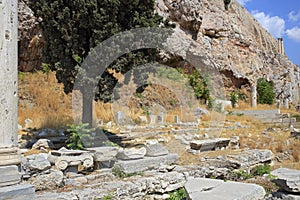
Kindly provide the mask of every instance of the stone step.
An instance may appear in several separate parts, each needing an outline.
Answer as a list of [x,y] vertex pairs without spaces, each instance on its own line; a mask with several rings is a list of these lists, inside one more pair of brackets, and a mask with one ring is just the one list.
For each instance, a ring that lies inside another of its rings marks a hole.
[[16,185],[4,187],[0,187],[0,200],[10,200],[8,199],[15,200],[34,200],[35,198],[35,191],[33,186],[31,185],[25,185],[19,184],[21,185]]

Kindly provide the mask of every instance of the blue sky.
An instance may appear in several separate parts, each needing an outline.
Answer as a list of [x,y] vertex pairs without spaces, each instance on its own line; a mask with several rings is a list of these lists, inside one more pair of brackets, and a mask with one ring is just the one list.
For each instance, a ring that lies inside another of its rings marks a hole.
[[285,52],[292,62],[300,66],[300,0],[236,0],[241,4],[261,23],[263,27],[267,29],[275,38],[282,37],[284,41]]

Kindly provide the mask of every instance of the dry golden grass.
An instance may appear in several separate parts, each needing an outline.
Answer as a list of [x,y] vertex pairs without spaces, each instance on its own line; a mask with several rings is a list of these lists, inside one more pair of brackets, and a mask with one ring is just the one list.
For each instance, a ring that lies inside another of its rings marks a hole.
[[277,109],[277,106],[275,104],[271,105],[265,104],[257,104],[257,107],[255,108],[254,109],[251,105],[251,103],[242,101],[239,101],[238,104],[238,108],[233,108],[233,110],[241,110],[239,109],[246,110],[272,110]]
[[24,73],[19,80],[19,92],[18,123],[23,126],[25,125],[24,123],[25,119],[30,119],[34,122],[29,126],[36,128],[42,128],[47,127],[58,128],[67,124],[73,122],[71,112],[71,95],[67,95],[63,93],[63,86],[56,83],[55,73],[49,73],[45,74],[40,72],[35,73]]

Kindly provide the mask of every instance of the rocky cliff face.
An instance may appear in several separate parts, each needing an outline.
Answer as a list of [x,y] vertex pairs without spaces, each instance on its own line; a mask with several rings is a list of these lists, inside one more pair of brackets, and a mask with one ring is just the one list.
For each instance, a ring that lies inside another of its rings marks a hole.
[[29,8],[27,4],[27,0],[19,0],[18,7],[19,11],[18,12],[19,24],[18,45],[19,49],[18,56],[18,69],[21,71],[31,71],[41,66],[42,59],[42,55],[43,43],[42,34],[38,23],[38,19],[34,15],[33,11]]
[[[223,0],[156,0],[156,9],[158,13],[166,18],[170,18],[177,26],[175,30],[176,34],[183,41],[176,41],[172,43],[178,50],[184,53],[184,49],[188,49],[189,42],[184,42],[189,39],[194,41],[197,45],[195,51],[200,52],[205,64],[208,58],[210,64],[222,74],[226,88],[238,88],[245,87],[250,91],[252,87],[256,85],[257,79],[263,77],[269,80],[273,80],[275,84],[277,97],[283,104],[292,103],[296,106],[299,102],[299,67],[293,64],[286,55],[280,53],[277,39],[273,38],[236,0],[232,0],[227,11],[225,10]],[[34,17],[33,13],[26,4],[26,0],[19,0],[19,70],[25,71],[29,71],[41,65],[41,54],[43,42],[38,24],[38,20]],[[183,65],[183,62],[179,62],[177,57],[174,64],[178,66]]]
[[293,64],[286,55],[280,53],[277,39],[273,38],[241,5],[234,0],[231,1],[228,11],[225,10],[223,0],[156,0],[156,9],[158,13],[166,18],[170,18],[172,22],[176,22],[176,34],[180,35],[180,38],[192,38],[197,44],[196,51],[201,53],[204,59],[209,59],[222,75],[223,76],[224,84],[227,88],[235,88],[255,86],[258,78],[264,78],[274,81],[278,99],[283,103],[293,103],[295,106],[299,101],[299,67]]

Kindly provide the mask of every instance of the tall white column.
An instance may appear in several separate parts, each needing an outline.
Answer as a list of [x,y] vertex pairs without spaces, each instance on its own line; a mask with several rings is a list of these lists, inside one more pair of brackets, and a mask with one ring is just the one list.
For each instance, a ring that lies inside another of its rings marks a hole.
[[0,186],[12,185],[20,181],[17,165],[20,165],[20,155],[17,146],[18,137],[17,126],[18,121],[17,118],[17,103],[18,99],[17,88],[17,57],[18,52],[17,48],[18,28],[18,0],[0,0],[0,72],[0,171],[1,173]]
[[258,107],[257,106],[257,88],[255,84],[252,84],[251,89],[251,106],[254,108]]

